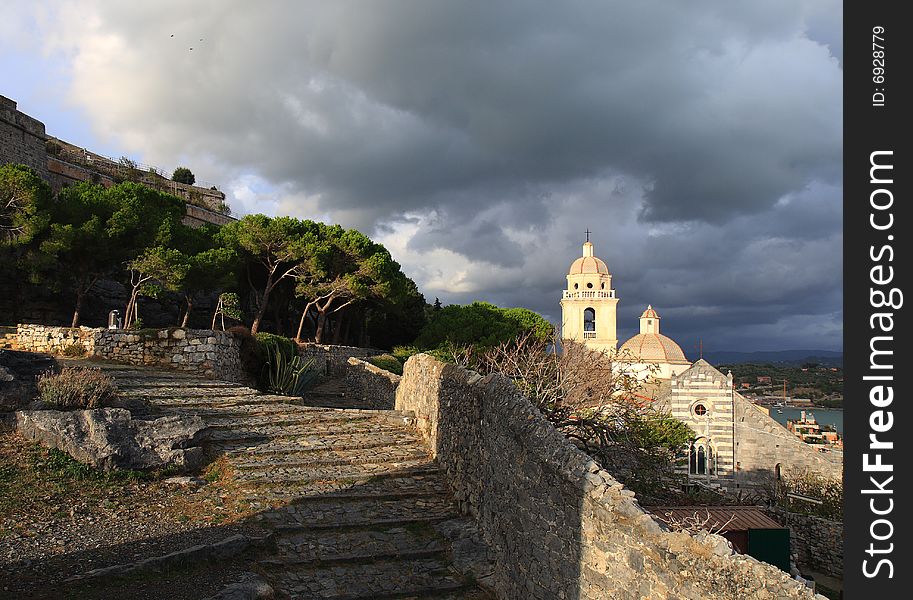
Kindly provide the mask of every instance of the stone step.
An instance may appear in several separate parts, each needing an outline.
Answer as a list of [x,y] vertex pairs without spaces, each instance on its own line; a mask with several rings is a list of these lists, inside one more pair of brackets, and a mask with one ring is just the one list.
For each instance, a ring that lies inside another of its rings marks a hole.
[[230,442],[253,441],[269,439],[274,440],[293,440],[315,435],[326,437],[342,434],[350,435],[355,433],[368,435],[373,434],[401,433],[402,429],[392,424],[380,423],[370,420],[360,420],[355,422],[348,421],[330,422],[312,422],[306,425],[291,425],[282,427],[266,426],[245,428],[242,423],[231,429],[216,429],[211,432],[209,439],[214,442]]
[[327,451],[323,450],[306,452],[295,455],[285,455],[282,459],[238,461],[232,463],[236,469],[247,470],[280,468],[285,469],[351,465],[374,464],[420,460],[430,460],[431,456],[427,450],[419,447],[401,446],[386,446],[381,453],[378,448],[366,449],[336,450]]
[[271,483],[287,484],[292,483],[300,484],[321,481],[347,480],[371,477],[381,477],[414,474],[417,469],[427,468],[436,470],[438,467],[428,467],[432,463],[428,457],[414,459],[379,461],[369,463],[334,465],[315,465],[307,467],[283,467],[267,465],[257,469],[236,470],[234,476],[237,482],[248,485],[253,484],[267,485]]
[[305,486],[292,486],[284,488],[274,484],[270,488],[258,487],[243,493],[242,497],[250,501],[260,502],[271,501],[286,504],[335,499],[346,501],[369,498],[386,499],[426,496],[442,496],[449,493],[449,489],[437,472],[426,470],[424,475],[420,472],[410,475],[353,478],[310,482]]
[[373,421],[373,415],[351,415],[328,412],[301,412],[280,416],[247,416],[243,418],[231,417],[226,418],[210,417],[206,419],[208,427],[216,430],[239,429],[256,431],[272,428],[284,428],[292,426],[307,426],[314,424],[325,426],[346,423],[354,424],[360,422]]
[[240,460],[251,457],[263,457],[293,455],[337,450],[342,451],[379,449],[391,446],[417,445],[425,447],[412,433],[394,431],[390,433],[361,434],[363,433],[339,434],[330,437],[313,435],[288,441],[279,441],[269,440],[259,444],[219,444],[215,447],[221,450],[232,460],[236,457]]
[[264,469],[259,471],[235,473],[235,479],[244,488],[272,488],[304,496],[313,495],[315,489],[323,489],[329,492],[350,488],[374,480],[385,478],[406,478],[438,475],[441,470],[427,459],[420,461],[370,465],[336,466],[319,469],[285,471]]
[[439,520],[456,516],[456,508],[448,496],[432,496],[377,500],[370,498],[345,502],[340,502],[334,498],[320,499],[292,504],[281,509],[260,514],[257,519],[273,526],[300,529],[371,526],[376,523],[385,523],[418,520]]
[[464,578],[450,568],[446,558],[440,557],[411,559],[407,557],[401,559],[391,558],[368,563],[301,567],[270,574],[273,585],[293,599],[362,600],[383,600],[397,598],[424,598],[471,591],[474,586]]
[[298,531],[278,538],[276,542],[277,556],[259,564],[275,568],[304,565],[309,563],[338,564],[349,562],[367,562],[382,557],[399,556],[417,558],[438,555],[448,549],[448,545],[434,528],[432,523],[425,522],[407,526],[394,526],[381,529],[352,529],[341,531]]
[[256,391],[245,388],[240,388],[233,386],[205,386],[190,382],[182,386],[178,384],[182,382],[171,382],[167,385],[154,386],[147,384],[125,385],[117,377],[117,386],[125,396],[143,396],[147,398],[160,398],[164,400],[172,399],[177,400],[188,400],[196,398],[252,398],[261,396]]

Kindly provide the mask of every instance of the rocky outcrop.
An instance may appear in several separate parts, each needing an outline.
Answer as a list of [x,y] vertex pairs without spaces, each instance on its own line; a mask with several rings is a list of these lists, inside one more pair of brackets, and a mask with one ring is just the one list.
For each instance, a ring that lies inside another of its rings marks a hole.
[[132,419],[130,411],[119,407],[64,412],[52,410],[32,411],[17,411],[16,416],[17,431],[25,437],[64,451],[77,460],[101,470],[146,470],[169,467],[187,470],[198,468],[202,464],[203,450],[199,445],[205,426],[200,416],[166,416],[151,420]]

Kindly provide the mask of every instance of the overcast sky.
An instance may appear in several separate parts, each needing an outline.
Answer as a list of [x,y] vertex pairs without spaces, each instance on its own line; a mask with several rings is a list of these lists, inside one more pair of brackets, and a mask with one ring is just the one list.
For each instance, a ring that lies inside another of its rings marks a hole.
[[619,336],[636,334],[637,318],[649,302],[659,311],[666,332],[692,357],[701,337],[707,350],[839,349],[842,344],[842,4],[829,0],[487,2],[455,1],[212,2],[31,2],[5,8],[0,25],[0,92],[46,125],[49,134],[115,157],[122,155],[169,170],[182,164],[225,191],[235,213],[288,214],[358,228],[386,245],[430,302],[463,303],[477,299],[533,309],[558,322],[567,266],[579,255],[585,228],[612,272],[619,303]]

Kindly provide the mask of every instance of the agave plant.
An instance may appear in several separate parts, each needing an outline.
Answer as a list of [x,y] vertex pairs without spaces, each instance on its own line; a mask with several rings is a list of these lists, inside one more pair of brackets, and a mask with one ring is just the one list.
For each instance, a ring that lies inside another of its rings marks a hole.
[[267,388],[270,392],[282,395],[301,397],[307,389],[315,383],[319,375],[319,370],[314,367],[314,359],[303,360],[297,355],[290,357],[286,356],[276,344],[266,344],[268,360],[267,366],[268,370]]

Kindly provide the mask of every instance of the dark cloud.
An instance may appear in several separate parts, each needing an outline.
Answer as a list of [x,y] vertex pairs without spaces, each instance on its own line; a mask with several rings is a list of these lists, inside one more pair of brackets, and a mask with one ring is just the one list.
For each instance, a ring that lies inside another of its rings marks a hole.
[[[147,153],[151,162],[201,161],[212,180],[256,176],[273,187],[263,205],[307,217],[329,218],[379,234],[426,293],[453,302],[479,298],[536,309],[555,317],[566,265],[577,255],[584,228],[597,232],[598,251],[614,270],[621,298],[621,326],[632,332],[644,303],[665,307],[668,330],[741,348],[764,345],[839,347],[842,44],[839,2],[780,0],[753,3],[640,1],[641,2],[376,2],[196,3],[142,8],[115,2],[80,8],[92,17],[45,27],[73,57],[73,99],[86,107],[99,131]],[[191,53],[169,42],[169,34],[206,41]],[[253,210],[259,195],[240,185],[245,209]]]

